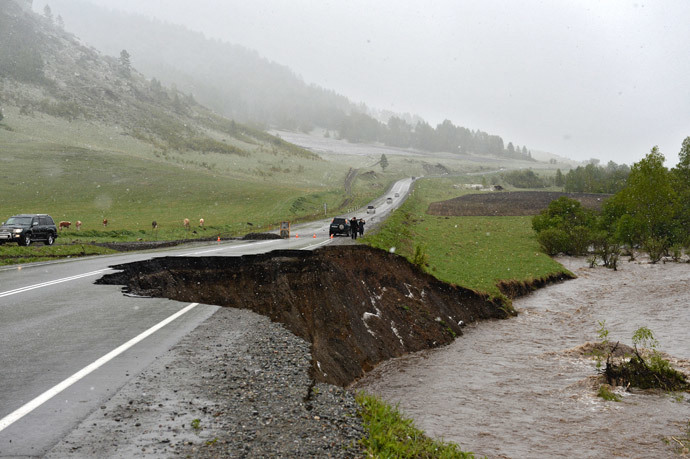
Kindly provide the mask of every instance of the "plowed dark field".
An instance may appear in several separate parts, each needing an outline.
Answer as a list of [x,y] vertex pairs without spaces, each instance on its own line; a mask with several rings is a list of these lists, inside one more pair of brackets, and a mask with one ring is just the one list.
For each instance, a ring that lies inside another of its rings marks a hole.
[[604,194],[524,191],[517,192],[490,192],[466,195],[445,201],[431,203],[427,211],[430,215],[451,216],[526,216],[539,214],[542,210],[547,208],[550,202],[563,196],[579,201],[585,208],[600,210],[605,200],[612,195]]

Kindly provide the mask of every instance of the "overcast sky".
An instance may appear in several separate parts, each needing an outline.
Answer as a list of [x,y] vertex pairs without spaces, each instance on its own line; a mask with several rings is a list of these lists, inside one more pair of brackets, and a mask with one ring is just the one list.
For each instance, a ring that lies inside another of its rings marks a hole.
[[444,0],[430,1],[380,0],[88,0],[93,3],[181,24],[213,37],[257,50],[262,56],[288,66],[307,81],[333,90],[372,107],[418,114],[435,125],[447,118],[457,125],[501,135],[505,141],[582,160],[593,157],[630,164],[642,158],[655,145],[659,145],[669,167],[675,165],[682,140],[690,134],[690,0],[627,1],[621,0],[484,0],[480,1]]

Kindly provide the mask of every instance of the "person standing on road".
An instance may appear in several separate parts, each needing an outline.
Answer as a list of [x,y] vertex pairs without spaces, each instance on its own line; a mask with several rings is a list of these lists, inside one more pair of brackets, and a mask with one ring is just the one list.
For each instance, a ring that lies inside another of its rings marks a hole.
[[361,219],[359,220],[358,229],[360,237],[362,237],[364,232],[364,227],[365,223],[366,223],[364,219]]
[[356,240],[359,226],[358,222],[355,216],[350,220],[351,238],[355,240]]

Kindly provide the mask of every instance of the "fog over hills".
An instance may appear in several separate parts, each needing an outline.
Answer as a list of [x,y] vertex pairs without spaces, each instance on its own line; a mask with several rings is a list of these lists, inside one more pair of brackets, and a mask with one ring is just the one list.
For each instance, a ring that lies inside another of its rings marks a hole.
[[288,153],[303,156],[314,156],[309,153],[256,129],[241,125],[214,113],[198,103],[191,95],[163,85],[156,78],[149,80],[136,70],[128,53],[122,52],[116,57],[105,56],[62,29],[55,18],[42,16],[22,10],[21,4],[11,0],[0,0],[0,105],[8,108],[17,107],[19,117],[34,119],[44,115],[67,121],[84,120],[94,125],[105,126],[123,135],[130,136],[161,151],[171,150],[207,152],[245,156],[258,145],[267,143]]
[[[348,96],[351,100],[393,111],[420,114],[434,127],[449,118],[455,125],[488,131],[520,145],[584,160],[592,157],[630,163],[643,157],[656,143],[673,165],[690,122],[689,99],[690,48],[686,23],[690,13],[690,3],[684,0],[641,2],[634,0],[567,0],[558,2],[493,0],[479,2],[387,0],[373,1],[254,0],[250,2],[235,0],[81,0],[93,4],[178,24],[213,38],[255,49],[264,57],[288,66],[306,80]],[[35,10],[48,2],[58,11],[58,4],[48,0],[35,0]]]
[[144,73],[195,97],[200,102],[227,117],[265,127],[309,131],[316,127],[336,132],[338,136],[354,142],[381,142],[391,146],[429,151],[442,151],[524,159],[529,157],[529,149],[504,140],[498,135],[456,126],[447,120],[434,127],[416,116],[375,109],[356,103],[331,90],[307,83],[287,67],[261,57],[257,52],[241,46],[209,38],[178,25],[172,25],[141,16],[101,8],[80,0],[55,0],[50,3],[51,12],[63,18],[66,28],[107,54],[117,56],[124,48],[131,56],[133,65]]

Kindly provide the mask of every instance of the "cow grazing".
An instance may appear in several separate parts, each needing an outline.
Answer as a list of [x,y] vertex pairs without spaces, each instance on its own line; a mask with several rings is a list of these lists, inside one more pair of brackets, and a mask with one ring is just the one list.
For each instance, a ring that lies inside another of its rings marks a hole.
[[81,221],[77,220],[75,224],[77,231],[81,231],[80,230],[82,223]]
[[205,220],[202,218],[200,218],[199,223],[199,227],[202,227],[203,228]]
[[157,221],[153,220],[155,221],[152,221],[152,229],[154,230],[158,228],[158,226]]
[[186,217],[183,221],[183,226],[188,230],[189,230],[190,220],[187,218]]
[[106,227],[107,227],[108,223],[108,222],[107,218],[104,218],[102,222],[103,226]]
[[58,225],[58,227],[61,231],[64,228],[70,228],[71,224],[71,222],[67,221],[60,221]]

